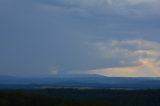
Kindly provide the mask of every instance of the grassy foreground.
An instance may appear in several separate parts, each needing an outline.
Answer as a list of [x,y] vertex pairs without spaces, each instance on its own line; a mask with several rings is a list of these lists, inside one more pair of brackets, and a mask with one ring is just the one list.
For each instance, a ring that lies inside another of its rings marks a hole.
[[160,90],[88,90],[68,89],[49,89],[37,90],[33,89],[35,90],[0,90],[0,106],[160,106]]

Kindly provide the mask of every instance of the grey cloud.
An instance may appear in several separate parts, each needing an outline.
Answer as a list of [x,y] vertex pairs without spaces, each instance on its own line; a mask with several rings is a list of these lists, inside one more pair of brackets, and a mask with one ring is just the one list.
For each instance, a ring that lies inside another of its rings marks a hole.
[[[150,20],[143,18],[140,20],[135,20],[124,17],[117,14],[122,14],[118,10],[119,4],[113,3],[109,0],[43,0],[0,0],[0,49],[1,53],[0,58],[0,72],[3,74],[30,75],[37,75],[37,73],[44,75],[48,75],[49,71],[52,70],[52,67],[58,67],[58,70],[63,73],[75,70],[83,70],[106,67],[117,66],[122,65],[115,59],[107,59],[103,57],[99,58],[95,53],[93,46],[87,44],[98,40],[104,43],[106,39],[113,39],[117,40],[120,39],[126,41],[123,39],[134,39],[145,38],[149,40],[149,42],[151,38],[154,41],[159,41],[159,26],[159,20]],[[114,45],[119,48],[124,48],[126,44],[119,46]],[[145,54],[144,51],[138,51],[137,54]],[[119,0],[118,3],[123,0]],[[144,50],[144,46],[142,49]]]
[[159,62],[160,60],[160,54],[159,56],[160,48],[160,43],[146,40],[111,40],[113,41],[103,42],[99,42],[95,44],[95,47],[99,56],[104,56],[101,58],[112,59],[110,60],[115,59],[120,63],[118,64],[124,64],[128,66],[129,65],[133,65],[142,64],[140,63],[144,60],[146,60],[154,62]]
[[66,0],[58,1],[60,0],[32,0],[35,2],[46,5],[49,5],[57,7],[70,8],[78,6],[77,5],[71,2],[69,2]]
[[131,18],[143,18],[147,16],[147,17],[154,18],[153,16],[160,16],[159,11],[160,2],[157,0],[91,0],[60,0],[62,1],[54,0],[37,0],[35,1],[50,5],[62,7],[67,9],[71,8],[79,11],[80,10],[84,10],[80,12],[86,12],[86,11],[90,13],[91,12],[96,13],[100,13],[108,16],[108,14],[113,14],[130,17]]

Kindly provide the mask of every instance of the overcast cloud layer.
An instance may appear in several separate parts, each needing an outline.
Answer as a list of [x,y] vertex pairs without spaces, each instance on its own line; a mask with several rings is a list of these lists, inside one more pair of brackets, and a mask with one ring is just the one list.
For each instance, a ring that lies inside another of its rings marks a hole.
[[139,17],[143,18],[146,16],[152,17],[154,14],[154,16],[158,16],[160,15],[158,10],[159,10],[160,5],[160,1],[158,0],[59,0],[36,0],[37,2],[48,5],[59,8],[64,8],[70,11],[74,11],[79,12],[83,14],[84,12],[88,13],[90,12],[94,13],[98,13],[106,15],[116,14],[117,15],[127,16],[131,18],[141,18]]
[[47,76],[51,74],[81,73],[93,73],[112,76],[160,76],[159,72],[160,56],[159,54],[160,50],[160,23],[160,15],[159,11],[160,7],[160,0],[13,0],[0,0],[0,52],[0,71],[1,75],[30,76]]

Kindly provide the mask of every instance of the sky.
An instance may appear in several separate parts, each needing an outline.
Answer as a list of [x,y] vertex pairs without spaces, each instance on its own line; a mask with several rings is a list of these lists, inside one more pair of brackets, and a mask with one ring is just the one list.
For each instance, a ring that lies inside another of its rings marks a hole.
[[0,75],[27,76],[42,76],[42,77],[51,75],[72,74],[97,74],[106,76],[127,77],[159,77],[160,75],[160,22],[160,0],[0,0]]

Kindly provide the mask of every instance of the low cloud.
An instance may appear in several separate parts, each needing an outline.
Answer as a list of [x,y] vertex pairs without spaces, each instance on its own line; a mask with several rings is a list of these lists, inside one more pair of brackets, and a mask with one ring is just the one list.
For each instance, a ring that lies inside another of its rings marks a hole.
[[116,60],[119,64],[121,66],[110,67],[108,68],[96,69],[88,71],[86,72],[91,73],[93,73],[100,74],[108,76],[114,76],[133,77],[139,77],[156,76],[160,76],[160,43],[152,41],[144,40],[111,40],[113,41],[101,42],[95,43],[94,45],[96,49],[97,53],[101,58],[105,58],[107,60]]
[[49,72],[51,75],[57,75],[61,73],[60,69],[57,67],[50,67]]

